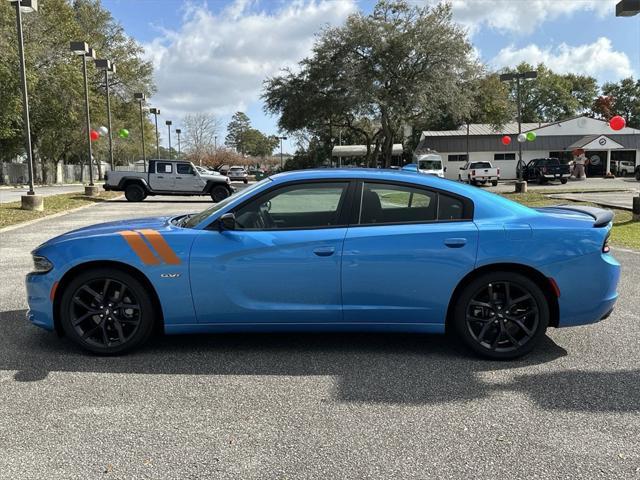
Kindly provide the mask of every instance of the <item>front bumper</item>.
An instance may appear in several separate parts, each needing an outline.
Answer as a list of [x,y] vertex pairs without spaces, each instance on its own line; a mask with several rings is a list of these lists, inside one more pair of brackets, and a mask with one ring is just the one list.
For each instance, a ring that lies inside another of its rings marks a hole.
[[50,272],[45,274],[33,273],[29,273],[26,277],[25,281],[29,308],[26,315],[28,320],[34,324],[47,330],[54,330],[53,307],[53,303],[50,296],[56,282]]

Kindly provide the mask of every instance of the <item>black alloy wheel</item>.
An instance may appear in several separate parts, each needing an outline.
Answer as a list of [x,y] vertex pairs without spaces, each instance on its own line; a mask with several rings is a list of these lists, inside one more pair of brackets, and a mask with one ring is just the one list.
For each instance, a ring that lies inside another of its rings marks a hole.
[[225,187],[221,186],[215,186],[211,191],[211,196],[212,200],[216,203],[219,202],[223,200],[229,196],[229,192]]
[[73,340],[84,348],[95,353],[106,354],[122,353],[135,347],[146,341],[153,329],[153,305],[145,288],[139,281],[127,273],[114,269],[98,269],[78,275],[64,290],[61,305],[61,320],[64,331]]
[[456,308],[454,321],[457,331],[466,344],[479,354],[494,359],[507,359],[519,357],[533,349],[545,332],[549,321],[549,311],[547,299],[537,284],[524,276],[513,272],[503,272],[481,276],[471,283],[463,292]]

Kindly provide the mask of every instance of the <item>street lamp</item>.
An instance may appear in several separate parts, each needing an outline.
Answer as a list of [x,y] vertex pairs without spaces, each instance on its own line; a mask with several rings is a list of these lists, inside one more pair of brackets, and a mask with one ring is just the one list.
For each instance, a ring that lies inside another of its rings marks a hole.
[[155,125],[156,141],[157,159],[160,159],[159,148],[159,142],[158,125],[157,116],[160,115],[160,109],[156,108],[151,108],[150,107],[149,112],[154,115],[155,119]]
[[171,120],[168,120],[164,123],[167,125],[168,131],[168,143],[169,155],[169,159],[173,158],[172,157],[171,148],[171,128],[172,122]]
[[111,170],[115,170],[113,152],[112,135],[111,131],[112,127],[111,122],[110,96],[109,81],[109,73],[116,73],[116,65],[105,59],[95,59],[95,67],[104,71],[106,92],[108,132],[109,146],[109,154]]
[[81,57],[82,61],[82,67],[84,82],[85,100],[86,125],[88,146],[89,164],[89,186],[85,186],[85,195],[95,195],[99,191],[93,182],[93,165],[92,144],[91,135],[90,116],[89,97],[86,66],[86,59],[89,58],[95,60],[95,52],[86,42],[82,41],[83,42],[70,42],[70,50],[77,55]]
[[177,135],[178,141],[178,159],[180,159],[181,155],[181,143],[180,141],[181,129],[176,129],[175,131]]
[[[518,134],[522,133],[521,130],[521,108],[520,85],[520,79],[533,79],[537,78],[537,71],[527,71],[525,72],[521,72],[502,74],[499,76],[500,81],[508,82],[516,80],[516,92],[517,112]],[[524,164],[522,158],[522,143],[518,140],[518,158],[517,171],[518,181],[516,184],[516,192],[526,192],[526,181],[523,181],[522,176],[522,172]]]
[[134,93],[134,98],[139,101],[140,111],[140,119],[141,137],[141,141],[143,161],[143,166],[145,172],[146,170],[146,158],[145,147],[144,128],[143,105],[145,98],[145,93]]
[[622,0],[616,4],[616,17],[625,17],[632,16],[636,15],[640,13],[640,0]]
[[280,155],[281,164],[280,166],[282,171],[283,167],[283,140],[287,140],[289,138],[285,136],[276,136],[276,138],[280,140]]
[[22,13],[29,13],[37,11],[37,0],[27,0],[15,1],[9,0],[15,5],[19,55],[21,86],[23,101],[23,115],[25,143],[28,165],[29,189],[26,196],[21,196],[21,209],[43,211],[43,197],[35,194],[34,187],[34,172],[33,155],[31,139],[28,94],[26,78],[26,72],[24,52],[24,40],[22,26]]

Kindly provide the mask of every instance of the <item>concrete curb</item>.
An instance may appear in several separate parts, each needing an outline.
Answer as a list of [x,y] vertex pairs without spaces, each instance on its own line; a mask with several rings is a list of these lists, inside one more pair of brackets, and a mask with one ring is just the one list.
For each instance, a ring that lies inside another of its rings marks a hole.
[[632,211],[632,207],[616,205],[603,201],[597,201],[581,198],[564,196],[559,198],[559,194],[555,195],[544,195],[555,200],[563,200],[575,202],[591,203],[600,206],[621,210]]
[[6,232],[10,231],[35,224],[41,221],[55,218],[63,216],[69,214],[91,207],[105,203],[114,201],[119,200],[124,197],[122,194],[121,196],[106,200],[103,202],[97,202],[67,210],[55,213],[31,220],[0,228],[0,234]]

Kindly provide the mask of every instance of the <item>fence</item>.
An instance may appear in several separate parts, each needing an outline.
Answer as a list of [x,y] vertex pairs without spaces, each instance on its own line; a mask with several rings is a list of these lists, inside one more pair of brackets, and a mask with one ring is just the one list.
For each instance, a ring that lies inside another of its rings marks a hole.
[[[45,171],[43,176],[42,165],[39,163],[35,165],[34,179],[36,184],[48,183],[46,184],[80,183],[89,181],[89,169],[87,165],[71,164],[59,164],[57,167],[53,164],[45,164]],[[28,167],[26,163],[20,163],[2,162],[0,165],[0,184],[9,185],[19,185],[28,183]],[[108,164],[103,162],[101,166],[103,174],[110,169]],[[95,164],[93,170],[94,176],[94,180],[98,180],[98,168]],[[129,166],[123,166],[116,169],[127,169]]]

